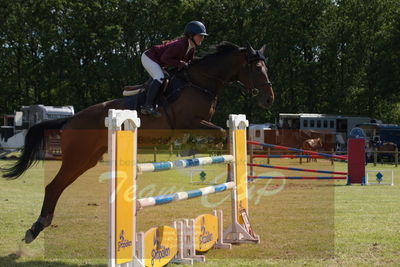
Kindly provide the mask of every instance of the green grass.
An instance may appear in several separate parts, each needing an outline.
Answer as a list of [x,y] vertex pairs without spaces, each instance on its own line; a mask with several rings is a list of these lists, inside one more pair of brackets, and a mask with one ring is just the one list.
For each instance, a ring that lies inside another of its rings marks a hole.
[[[261,236],[261,244],[234,246],[232,250],[210,250],[206,255],[207,262],[197,266],[398,266],[400,259],[400,188],[399,169],[389,165],[379,165],[375,167],[371,165],[370,169],[395,170],[395,186],[344,186],[344,181],[257,181],[249,185],[250,218],[254,231]],[[101,180],[108,167],[104,161],[81,177],[64,192],[58,204],[52,226],[47,228],[32,244],[27,245],[21,242],[25,232],[38,217],[43,199],[44,187],[51,179],[58,169],[60,161],[46,161],[29,170],[23,177],[12,181],[0,180],[0,266],[106,266],[107,206],[107,183]],[[215,208],[224,210],[225,227],[230,223],[230,201],[220,201],[229,198],[229,192],[198,199],[178,202],[173,205],[148,208],[139,212],[138,229],[144,231],[154,226],[163,225],[170,225],[172,221],[184,218],[194,218]],[[189,183],[189,170],[184,170],[143,174],[139,180],[139,193],[141,197],[186,190],[202,187],[202,185]],[[308,163],[300,166],[307,168],[346,170],[346,164],[336,163],[332,167],[329,162],[320,161],[316,163]],[[219,174],[224,177],[225,165],[205,166],[206,175]],[[271,160],[271,164],[289,165],[299,167],[298,162],[293,159]],[[174,160],[168,155],[158,155],[158,160]],[[152,160],[153,156],[149,154],[140,157],[140,161]],[[304,173],[282,172],[281,175],[301,175]],[[0,167],[12,162],[0,161]],[[266,171],[255,169],[258,173]]]

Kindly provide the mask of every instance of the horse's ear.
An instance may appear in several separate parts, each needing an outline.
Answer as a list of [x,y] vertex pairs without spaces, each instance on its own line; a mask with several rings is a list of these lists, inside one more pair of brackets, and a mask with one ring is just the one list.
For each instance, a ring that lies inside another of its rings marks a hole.
[[255,50],[254,50],[248,41],[247,42],[247,51],[251,54],[255,54]]
[[263,56],[266,48],[266,45],[264,44],[260,50],[259,50],[262,55],[263,53]]

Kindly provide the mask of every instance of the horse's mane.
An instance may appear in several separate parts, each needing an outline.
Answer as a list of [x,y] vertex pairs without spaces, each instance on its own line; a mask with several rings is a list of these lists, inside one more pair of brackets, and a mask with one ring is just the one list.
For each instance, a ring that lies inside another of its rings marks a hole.
[[192,63],[195,63],[200,62],[204,60],[209,59],[234,52],[238,52],[242,50],[242,48],[237,45],[227,41],[224,41],[220,43],[211,47],[211,52],[210,52],[199,58],[197,58],[192,61]]

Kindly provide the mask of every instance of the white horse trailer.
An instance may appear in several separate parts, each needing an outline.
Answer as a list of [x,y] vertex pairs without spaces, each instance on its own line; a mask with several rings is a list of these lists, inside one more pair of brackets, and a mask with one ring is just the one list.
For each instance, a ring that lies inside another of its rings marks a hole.
[[[53,106],[35,105],[30,106],[22,106],[21,111],[17,111],[14,115],[7,115],[3,116],[4,121],[2,126],[0,126],[0,148],[2,151],[11,152],[20,150],[24,145],[25,137],[27,132],[30,127],[34,125],[43,121],[48,120],[69,117],[74,115],[74,110],[73,106]],[[54,144],[54,140],[49,140],[52,141]]]
[[[263,124],[250,124],[248,128],[248,134],[249,140],[258,142],[265,143],[266,131],[269,130],[276,130],[277,128],[278,127],[274,124],[270,123],[267,123]],[[261,146],[260,149],[262,149]],[[256,148],[254,149],[259,149],[257,148]]]
[[305,130],[324,131],[324,132],[329,131],[334,133],[337,135],[337,139],[342,140],[347,140],[351,130],[359,124],[375,122],[376,120],[369,118],[371,117],[350,116],[338,115],[324,114],[302,113],[295,114],[287,113],[279,113],[279,124],[280,128],[285,129]]

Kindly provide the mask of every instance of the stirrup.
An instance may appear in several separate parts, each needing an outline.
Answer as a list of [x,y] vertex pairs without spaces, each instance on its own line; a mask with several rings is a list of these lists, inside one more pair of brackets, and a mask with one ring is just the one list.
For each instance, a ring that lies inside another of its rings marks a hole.
[[160,117],[161,117],[161,113],[159,112],[154,108],[147,106],[142,106],[141,109],[141,113],[145,115],[150,115],[157,118]]

